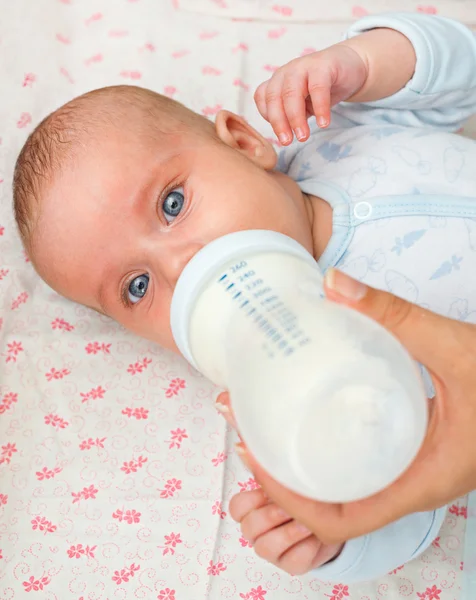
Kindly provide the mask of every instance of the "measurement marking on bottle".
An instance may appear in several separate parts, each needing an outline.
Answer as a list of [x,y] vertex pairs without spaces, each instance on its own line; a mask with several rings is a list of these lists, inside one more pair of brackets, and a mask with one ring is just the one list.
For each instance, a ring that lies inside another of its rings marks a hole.
[[227,278],[228,276],[229,275],[225,274],[220,278],[219,278],[218,282],[221,282]]
[[244,308],[245,306],[249,304],[249,300],[245,300],[240,306],[240,308]]
[[236,293],[233,297],[233,299],[237,299],[238,297],[242,295],[242,292],[240,291]]
[[234,285],[236,284],[232,283],[228,285],[226,289],[227,291],[234,287]]

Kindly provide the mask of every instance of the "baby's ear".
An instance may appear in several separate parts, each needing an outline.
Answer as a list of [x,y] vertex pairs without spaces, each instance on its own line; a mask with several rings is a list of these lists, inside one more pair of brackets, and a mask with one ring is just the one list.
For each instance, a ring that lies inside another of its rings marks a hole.
[[253,162],[265,170],[271,170],[275,168],[277,160],[277,156],[272,144],[246,122],[243,118],[229,111],[223,110],[216,115],[215,126],[217,134],[223,143],[243,153]]

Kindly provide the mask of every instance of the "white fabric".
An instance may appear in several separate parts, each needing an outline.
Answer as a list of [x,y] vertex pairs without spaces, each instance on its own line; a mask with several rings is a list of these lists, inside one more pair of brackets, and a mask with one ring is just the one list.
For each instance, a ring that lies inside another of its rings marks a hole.
[[340,0],[336,2],[330,2],[323,0],[176,0],[177,5],[184,9],[194,12],[230,18],[242,18],[291,22],[299,22],[347,20],[354,18],[360,18],[366,15],[390,11],[416,11],[429,14],[436,14],[456,19],[468,24],[476,24],[476,3],[472,0],[431,0],[427,3],[416,0]]
[[234,439],[212,405],[216,390],[178,358],[125,332],[112,322],[59,297],[40,282],[23,255],[10,212],[12,167],[17,153],[29,131],[45,114],[72,97],[95,87],[124,82],[135,83],[170,94],[210,117],[222,106],[244,114],[269,135],[252,104],[252,90],[273,68],[302,53],[338,41],[347,27],[341,23],[286,26],[274,23],[243,23],[175,11],[166,0],[18,0],[4,4],[0,24],[2,98],[0,104],[0,518],[0,599],[97,600],[140,598],[164,600],[320,600],[422,598],[453,600],[459,596],[461,559],[465,525],[465,501],[450,507],[441,535],[420,558],[375,583],[348,587],[319,581],[312,575],[291,577],[256,557],[241,538],[238,526],[229,519],[227,503],[232,494],[254,485],[232,451]]

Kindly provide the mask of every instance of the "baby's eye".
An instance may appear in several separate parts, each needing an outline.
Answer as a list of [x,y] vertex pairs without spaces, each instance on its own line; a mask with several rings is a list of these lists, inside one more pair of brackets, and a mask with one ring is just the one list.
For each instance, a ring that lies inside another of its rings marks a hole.
[[164,200],[162,206],[162,210],[166,219],[168,223],[172,222],[180,213],[183,207],[184,203],[184,197],[183,188],[177,188],[171,191]]
[[131,281],[128,287],[128,297],[129,301],[133,304],[137,303],[139,300],[143,298],[146,293],[148,287],[149,279],[149,275],[145,274],[142,274]]

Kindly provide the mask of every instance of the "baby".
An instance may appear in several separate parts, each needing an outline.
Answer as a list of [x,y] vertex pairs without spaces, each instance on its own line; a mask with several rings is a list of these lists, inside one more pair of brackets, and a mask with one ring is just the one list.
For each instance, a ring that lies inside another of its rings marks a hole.
[[[257,89],[255,98],[261,115],[271,123],[284,148],[277,157],[272,145],[239,116],[222,110],[213,124],[172,100],[141,88],[121,86],[95,90],[70,102],[45,119],[29,137],[17,161],[14,178],[14,209],[21,236],[35,269],[48,284],[64,296],[111,317],[130,330],[176,351],[169,324],[170,304],[175,285],[185,265],[200,248],[220,236],[237,230],[266,229],[281,232],[297,240],[315,257],[323,271],[333,265],[374,286],[387,289],[438,312],[464,319],[476,316],[476,206],[476,142],[452,134],[476,108],[476,42],[471,32],[456,22],[423,15],[397,14],[363,18],[348,31],[345,42],[288,63]],[[259,555],[295,575],[313,569],[320,579],[349,582],[379,577],[423,552],[437,535],[444,518],[445,509],[411,515],[373,533],[340,545],[326,545],[256,491],[241,494],[232,501],[232,512]],[[309,115],[314,115],[319,127],[307,125]],[[303,143],[290,145],[294,135]]]

